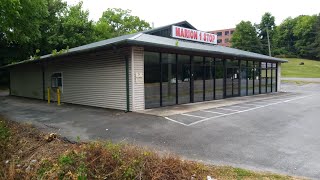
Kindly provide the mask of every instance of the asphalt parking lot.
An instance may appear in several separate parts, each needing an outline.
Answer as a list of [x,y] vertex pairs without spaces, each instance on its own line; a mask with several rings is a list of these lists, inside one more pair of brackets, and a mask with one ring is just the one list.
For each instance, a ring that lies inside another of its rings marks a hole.
[[151,147],[161,151],[173,152],[189,159],[198,160],[208,163],[233,166],[263,171],[270,171],[278,173],[309,177],[315,179],[320,179],[320,110],[320,84],[309,84],[303,85],[283,84],[282,90],[286,92],[280,96],[270,95],[267,99],[244,102],[238,101],[236,104],[194,111],[161,117],[137,113],[126,113],[119,111],[70,105],[63,105],[59,107],[53,104],[49,105],[41,101],[12,97],[0,96],[0,113],[5,115],[16,121],[33,123],[43,130],[50,132],[56,132],[71,139],[93,140],[97,139],[110,140],[118,142],[127,142]]
[[241,103],[234,105],[223,106],[219,107],[200,110],[191,112],[178,114],[169,116],[165,116],[165,119],[186,126],[192,126],[206,121],[210,121],[219,118],[221,118],[233,115],[238,115],[241,113],[245,113],[251,111],[253,111],[270,106],[275,105],[282,103],[286,103],[291,101],[298,100],[303,98],[308,97],[308,95],[304,95],[297,93],[287,93],[287,94],[279,96],[280,97],[273,97],[266,99],[254,101],[243,103]]

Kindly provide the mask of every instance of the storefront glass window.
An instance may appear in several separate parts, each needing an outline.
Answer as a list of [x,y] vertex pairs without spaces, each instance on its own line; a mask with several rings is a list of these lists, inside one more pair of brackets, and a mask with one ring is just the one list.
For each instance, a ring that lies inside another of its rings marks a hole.
[[206,57],[205,60],[205,100],[213,100],[214,98],[214,58],[208,57]]
[[194,56],[193,59],[193,82],[194,90],[193,88],[194,96],[194,102],[198,102],[203,101],[204,93],[203,91],[204,87],[203,81],[204,73],[203,57],[198,56]]
[[247,79],[248,74],[247,61],[243,60],[241,60],[241,70],[240,75],[241,81],[240,85],[241,83],[241,96],[246,96],[247,94],[247,81],[248,77]]
[[190,89],[191,71],[190,56],[184,55],[178,55],[178,82],[178,102],[179,104],[190,103]]
[[253,78],[254,80],[254,94],[260,94],[260,88],[261,70],[260,62],[254,62]]
[[177,55],[173,54],[162,53],[161,55],[162,61],[161,59],[162,69],[162,106],[165,106],[172,105],[176,104],[176,67],[176,56]]
[[240,75],[239,61],[237,60],[231,60],[227,59],[226,62],[226,87],[225,85],[226,91],[226,96],[228,97],[239,96],[239,73]]
[[267,63],[265,62],[261,62],[261,93],[266,93],[266,91],[267,83],[266,85],[267,79]]
[[216,58],[215,61],[215,92],[215,99],[221,99],[225,96],[223,94],[224,88],[224,69],[223,60],[218,58]]
[[145,97],[145,107],[148,108],[160,107],[160,53],[150,52],[145,52],[144,65],[144,77]]
[[248,82],[248,95],[253,95],[254,91],[253,92],[254,88],[254,84],[255,72],[256,69],[255,69],[253,61],[248,61],[248,78],[247,76]]
[[270,93],[271,92],[272,82],[272,75],[271,77],[272,73],[271,75],[272,67],[272,63],[267,63],[267,92]]
[[277,76],[276,72],[277,74],[276,67],[276,63],[272,63],[272,91],[274,92],[278,91],[276,90],[277,84],[276,80],[277,82]]

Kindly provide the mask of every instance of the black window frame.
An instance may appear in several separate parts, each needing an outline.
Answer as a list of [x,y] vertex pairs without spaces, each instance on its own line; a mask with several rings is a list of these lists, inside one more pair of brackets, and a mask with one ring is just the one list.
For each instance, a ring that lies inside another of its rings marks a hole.
[[63,86],[63,73],[61,72],[53,72],[51,76],[51,88],[61,88],[62,90]]

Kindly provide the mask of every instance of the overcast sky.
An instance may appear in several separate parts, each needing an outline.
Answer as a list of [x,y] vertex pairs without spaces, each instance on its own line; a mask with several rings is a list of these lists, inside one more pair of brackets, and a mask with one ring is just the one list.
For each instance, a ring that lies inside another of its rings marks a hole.
[[[157,27],[181,21],[186,20],[196,27],[197,29],[206,31],[211,30],[215,30],[236,27],[234,26],[242,20],[248,20],[254,23],[260,22],[261,17],[265,12],[269,12],[276,17],[276,24],[280,24],[284,19],[290,16],[293,17],[303,14],[308,15],[316,14],[320,13],[320,0],[227,0],[229,1],[223,0],[218,1],[216,0],[136,0],[83,0],[85,9],[90,10],[90,19],[97,21],[104,11],[108,8],[119,8],[132,10],[132,15],[138,16],[151,24],[154,23],[155,27]],[[69,5],[79,2],[79,0],[66,0]]]

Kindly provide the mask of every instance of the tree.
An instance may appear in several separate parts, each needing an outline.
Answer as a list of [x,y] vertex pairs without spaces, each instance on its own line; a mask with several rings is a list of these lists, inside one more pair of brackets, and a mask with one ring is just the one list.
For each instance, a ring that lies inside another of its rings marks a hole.
[[314,49],[313,45],[315,41],[316,32],[315,31],[315,25],[317,18],[317,16],[313,16],[301,15],[296,18],[296,23],[293,29],[293,33],[296,38],[295,47],[297,51],[298,56],[306,58],[315,58],[315,54],[312,53]]
[[82,2],[70,7],[63,11],[62,15],[58,23],[58,29],[57,33],[53,36],[49,38],[51,44],[58,50],[65,49],[67,46],[71,48],[94,42],[94,30],[93,21],[89,20],[89,11],[84,11],[82,8]]
[[274,35],[272,39],[273,45],[273,53],[276,55],[286,55],[293,56],[297,54],[297,51],[294,45],[296,40],[296,38],[293,33],[293,30],[296,24],[296,19],[292,19],[290,16],[289,18],[285,19],[280,25],[275,28]]
[[108,11],[103,12],[102,16],[97,23],[95,28],[97,39],[104,39],[112,37],[115,37],[123,35],[137,32],[145,30],[150,29],[150,24],[136,16],[131,15],[131,11],[129,10],[125,10],[117,8],[111,9],[110,8],[106,10]]
[[[267,12],[262,16],[260,24],[256,25],[259,33],[259,37],[260,37],[263,48],[262,49],[262,53],[266,55],[270,54],[269,53],[268,46],[268,37],[270,40],[270,44],[272,39],[273,38],[275,26],[275,17],[270,14],[272,13]],[[270,46],[272,47],[271,44]]]
[[312,30],[316,33],[315,36],[315,42],[313,44],[313,52],[315,56],[315,58],[320,59],[320,14],[318,14],[316,21],[314,25],[314,30]]
[[101,40],[108,39],[114,37],[115,33],[114,35],[112,27],[107,23],[109,22],[104,21],[100,21],[102,20],[98,21],[94,27],[95,34],[96,40]]
[[36,49],[41,49],[40,55],[41,54],[42,55],[48,54],[52,52],[52,50],[58,48],[56,47],[58,40],[58,36],[59,36],[61,32],[59,32],[61,24],[61,18],[63,17],[63,13],[67,11],[67,3],[62,1],[63,0],[46,0],[47,3],[48,15],[47,17],[44,17],[40,24],[41,38],[33,44],[33,51]]
[[0,3],[0,10],[1,8],[0,15],[0,32],[4,33],[9,41],[13,41],[17,43],[27,43],[31,41],[40,37],[41,33],[39,29],[40,23],[43,17],[46,17],[48,13],[45,1],[41,0],[2,0]]
[[6,64],[10,63],[14,60],[21,59],[25,59],[33,49],[29,45],[41,38],[41,32],[39,28],[41,23],[42,19],[48,15],[48,12],[46,6],[46,2],[42,0],[2,0],[0,3],[0,43],[1,47],[0,58],[0,64]]
[[236,25],[236,28],[231,40],[232,44],[232,47],[252,52],[261,53],[262,47],[260,40],[257,35],[257,33],[256,29],[252,24],[250,21],[241,21],[240,23]]

